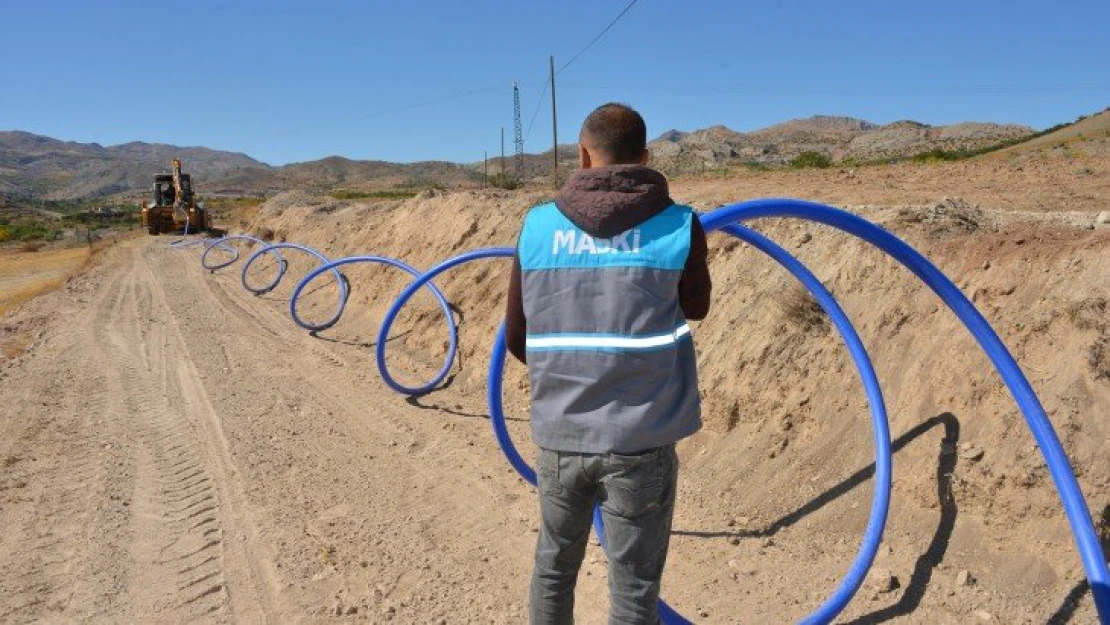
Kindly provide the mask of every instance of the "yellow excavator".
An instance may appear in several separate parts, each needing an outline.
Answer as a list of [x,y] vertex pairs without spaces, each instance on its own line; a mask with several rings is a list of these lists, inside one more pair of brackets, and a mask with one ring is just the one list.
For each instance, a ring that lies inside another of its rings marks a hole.
[[153,196],[151,201],[143,201],[141,211],[141,223],[148,231],[150,235],[175,232],[196,233],[206,233],[216,236],[222,236],[225,232],[213,227],[210,215],[203,205],[196,202],[191,183],[191,175],[182,173],[181,160],[174,157],[172,161],[172,174],[156,174],[152,187]]

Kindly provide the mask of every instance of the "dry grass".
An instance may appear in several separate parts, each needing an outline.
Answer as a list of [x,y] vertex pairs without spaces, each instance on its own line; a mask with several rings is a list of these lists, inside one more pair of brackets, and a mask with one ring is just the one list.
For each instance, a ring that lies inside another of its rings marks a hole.
[[[42,251],[26,251],[21,248],[0,250],[0,318],[10,311],[35,298],[61,288],[70,278],[83,272],[98,253],[113,243],[103,242],[94,245],[92,249],[85,247],[80,247]],[[0,332],[0,358],[13,359],[26,351],[32,342],[32,338],[28,332]]]
[[0,251],[0,315],[32,299],[61,287],[69,277],[78,273],[83,269],[91,257],[92,252],[86,247],[59,250],[27,252],[21,251]]
[[[26,251],[22,249],[0,249],[0,319],[23,304],[60,288],[71,278],[84,272],[99,253],[115,244],[115,240],[97,242],[91,247],[79,247],[41,251]],[[0,357],[12,359],[24,352],[32,342],[29,334],[25,333],[0,334]]]
[[37,279],[30,283],[21,285],[10,293],[4,292],[0,297],[0,316],[28,301],[37,297],[53,291],[63,286],[68,277]]

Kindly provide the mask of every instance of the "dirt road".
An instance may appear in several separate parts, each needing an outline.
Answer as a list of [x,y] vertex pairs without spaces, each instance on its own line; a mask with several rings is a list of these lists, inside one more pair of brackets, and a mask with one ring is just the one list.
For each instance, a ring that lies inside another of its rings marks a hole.
[[372,374],[365,349],[321,342],[297,333],[277,303],[253,300],[227,276],[205,277],[190,252],[167,249],[164,239],[136,240],[109,251],[98,267],[65,290],[35,303],[31,322],[43,336],[33,350],[3,370],[0,505],[0,622],[22,622],[46,619],[281,621],[337,613],[427,621],[462,613],[508,621],[520,619],[532,526],[530,494],[495,453],[473,453],[472,445],[492,446],[485,418],[444,420],[386,391]]

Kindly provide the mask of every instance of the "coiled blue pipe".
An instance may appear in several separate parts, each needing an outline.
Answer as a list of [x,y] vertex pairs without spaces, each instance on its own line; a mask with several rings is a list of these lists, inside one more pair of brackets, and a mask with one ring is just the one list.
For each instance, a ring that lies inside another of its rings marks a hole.
[[[799,261],[771,240],[753,230],[737,225],[730,225],[717,228],[752,245],[781,264],[804,285],[814,297],[843,337],[861,378],[870,405],[876,454],[875,487],[870,518],[857,555],[848,573],[830,598],[802,623],[828,623],[845,607],[860,585],[872,563],[882,538],[890,501],[892,455],[888,422],[879,382],[862,342],[847,316],[823,284]],[[492,426],[499,445],[515,469],[529,482],[536,486],[536,472],[527,465],[513,444],[506,425],[502,401],[502,383],[506,350],[503,325],[495,342],[489,370],[488,395]],[[660,599],[660,617],[667,623],[689,623],[686,619]],[[605,545],[604,532],[600,516],[595,509],[594,524],[600,540]]]
[[[208,245],[211,241],[207,239],[179,239],[169,243],[169,247],[181,249],[203,245]],[[221,243],[217,246],[223,251],[230,254],[236,254],[237,250],[233,246]]]
[[384,381],[397,392],[408,395],[420,395],[432,391],[446,376],[456,355],[457,336],[451,335],[449,350],[442,369],[433,381],[418,387],[407,387],[397,382],[389,372],[386,360],[386,345],[391,327],[401,309],[418,290],[441,273],[455,266],[475,260],[498,257],[512,257],[515,253],[514,248],[483,248],[466,253],[442,262],[423,274],[418,274],[416,280],[405,288],[391,306],[384,317],[379,330],[376,347],[376,358],[379,371]]
[[190,247],[208,243],[209,242],[199,239],[186,239],[182,238],[177,240],[172,241],[169,245],[170,247],[181,248]]
[[[276,248],[287,248],[292,247],[300,249],[300,245],[283,243],[282,244],[270,245],[265,246],[252,253],[244,263],[241,272],[241,283],[244,288],[255,295],[261,295],[270,292],[280,283],[288,269],[288,263],[283,260],[278,266],[274,276],[271,281],[262,286],[257,287],[250,284],[247,277],[250,267],[257,258],[266,251]],[[326,256],[322,262],[329,262]],[[317,252],[317,256],[321,256]]]
[[[213,240],[212,242],[208,244],[201,257],[202,266],[212,272],[219,270],[232,264],[238,260],[240,256],[238,249],[228,245],[229,242],[241,240],[250,242],[261,245],[266,245],[266,242],[258,238],[248,235],[232,235]],[[209,253],[218,246],[224,251],[231,250],[231,258],[223,262],[213,264],[209,264],[208,259]],[[273,250],[272,253],[279,264],[283,262],[280,252]]]
[[[262,247],[253,253],[244,263],[241,274],[241,282],[244,288],[256,295],[261,295],[270,291],[277,287],[287,271],[288,264],[283,258],[274,277],[269,283],[260,287],[250,285],[247,278],[250,266],[263,255],[277,249],[293,249],[301,251],[316,257],[324,266],[332,261],[318,251],[308,247],[290,243],[277,243]],[[339,287],[339,296],[336,309],[331,318],[317,324],[305,321],[298,316],[295,311],[295,306],[291,306],[291,313],[295,323],[299,326],[312,332],[317,332],[325,330],[333,326],[342,315],[349,296],[349,286],[345,277],[336,269],[331,269]]]
[[[419,271],[399,260],[378,256],[353,256],[332,261],[316,268],[302,279],[296,286],[290,299],[290,313],[296,323],[302,327],[311,330],[311,326],[302,321],[297,313],[297,303],[303,290],[310,281],[326,271],[332,271],[341,266],[358,263],[370,263],[383,264],[401,269],[420,280],[422,276]],[[457,329],[450,305],[444,296],[434,284],[427,284],[443,311],[448,328],[449,342],[444,364],[431,381],[420,387],[411,388],[401,385],[390,377],[385,380],[394,390],[407,395],[418,395],[428,392],[440,383],[448,374],[455,358],[457,346]],[[389,334],[380,330],[378,336],[379,343],[377,347],[379,356],[378,365],[381,370],[383,360],[384,344]],[[410,286],[402,295],[406,301],[415,290]],[[335,320],[342,314],[342,307],[335,316]],[[391,324],[393,318],[388,316],[387,320]],[[424,280],[419,284],[423,285],[429,281]],[[383,329],[387,321],[383,320]]]
[[864,580],[880,545],[889,509],[892,474],[892,454],[889,427],[880,385],[862,341],[839,304],[815,275],[784,249],[758,232],[737,224],[732,224],[720,228],[725,232],[749,243],[778,261],[800,281],[815,298],[840,332],[860,374],[871,409],[873,434],[876,453],[875,482],[871,512],[857,555],[840,585],[829,598],[802,623],[830,623],[847,605]]
[[853,235],[877,247],[905,266],[935,292],[966,326],[994,365],[1016,401],[1042,453],[1062,502],[1087,576],[1100,622],[1110,623],[1110,574],[1087,505],[1063,448],[1039,400],[1017,363],[987,321],[957,286],[916,250],[884,229],[848,212],[808,201],[772,198],[750,201],[723,207],[705,216],[702,221],[708,231],[732,222],[767,217],[794,217],[823,223]]
[[[954,284],[914,249],[881,228],[849,213],[815,203],[789,199],[763,199],[724,207],[702,218],[707,231],[723,228],[734,221],[773,216],[795,217],[824,223],[868,241],[901,262],[938,294],[965,324],[992,361],[1017,402],[1043,454],[1063,503],[1090,585],[1101,623],[1110,622],[1110,577],[1086,504],[1062,447],[1028,381],[989,324]],[[377,355],[379,369],[390,386],[402,393],[417,394],[429,391],[446,376],[455,355],[456,336],[452,332],[450,349],[443,369],[432,383],[415,389],[402,386],[389,376],[384,359],[384,344],[388,329],[400,308],[422,282],[418,279],[394,304],[379,334]],[[844,597],[832,597],[807,622],[826,622],[835,616],[851,597],[854,588]],[[511,447],[503,447],[507,457],[526,479],[535,484],[535,474]],[[491,366],[491,397],[494,390],[494,366],[498,362],[502,372],[505,357],[503,333],[499,333]],[[486,250],[476,250],[468,258],[460,257],[441,264],[436,274],[449,267],[482,257],[511,256],[511,252],[481,256],[472,256]],[[238,252],[231,248],[235,256],[229,263],[208,267],[205,256],[217,244],[227,251],[221,240],[208,246],[202,259],[203,265],[213,271],[237,260]],[[857,576],[857,570],[866,552],[862,548],[849,575],[861,577],[870,563],[870,558]],[[330,267],[322,267],[300,283],[296,295],[307,281]],[[496,387],[499,402],[501,377],[498,372]],[[850,580],[846,578],[838,592],[844,591]],[[295,300],[291,300],[291,312],[295,312]],[[879,483],[879,469],[877,460],[876,477]],[[660,614],[672,614],[668,608]],[[453,318],[448,325],[454,330]],[[869,521],[868,532],[873,529]]]

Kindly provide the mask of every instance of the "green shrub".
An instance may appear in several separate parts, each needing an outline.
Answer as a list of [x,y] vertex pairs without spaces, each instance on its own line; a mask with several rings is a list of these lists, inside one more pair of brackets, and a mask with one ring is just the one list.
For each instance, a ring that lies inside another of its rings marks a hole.
[[53,231],[42,224],[37,222],[30,223],[14,224],[6,227],[7,232],[10,239],[26,242],[51,237],[52,239]]
[[333,198],[339,200],[380,199],[408,199],[416,196],[417,191],[407,190],[389,190],[367,191],[354,191],[342,189],[330,191],[329,195]]
[[826,168],[832,166],[832,160],[829,156],[819,152],[813,151],[806,151],[801,153],[790,161],[790,166],[797,169],[806,168]]
[[503,173],[499,173],[488,177],[488,181],[490,185],[501,189],[512,190],[519,188],[521,185],[519,181]]
[[912,160],[918,163],[923,163],[943,161],[954,161],[968,158],[974,154],[966,150],[950,151],[937,148],[935,149],[913,155]]

